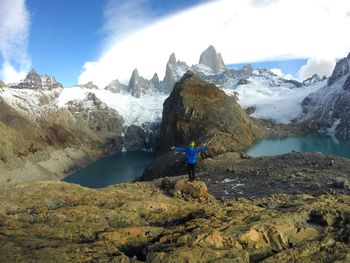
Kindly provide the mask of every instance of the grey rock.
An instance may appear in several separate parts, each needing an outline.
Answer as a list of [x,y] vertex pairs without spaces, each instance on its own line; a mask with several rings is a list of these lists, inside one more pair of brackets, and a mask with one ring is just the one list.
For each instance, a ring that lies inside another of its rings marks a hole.
[[124,140],[124,147],[129,151],[140,151],[145,149],[146,147],[146,133],[144,129],[139,126],[135,125],[132,125],[127,128]]
[[171,92],[175,84],[183,75],[189,68],[189,67],[186,63],[179,61],[176,60],[176,56],[173,52],[170,56],[166,66],[166,71],[162,84],[162,88],[161,86],[162,92],[163,92],[167,94]]
[[94,83],[90,81],[91,82],[89,82],[85,84],[79,85],[80,88],[90,89],[93,90],[97,90],[98,88]]
[[334,180],[334,186],[340,188],[349,188],[349,179],[348,181],[347,177],[336,177]]
[[159,79],[157,84],[158,75],[154,76],[153,77],[151,81],[150,81],[140,76],[137,69],[136,68],[133,72],[129,82],[129,86],[128,89],[132,96],[139,98],[143,95],[149,92],[155,92],[153,91],[159,90]]
[[121,83],[120,83],[118,79],[116,79],[112,81],[104,88],[107,90],[111,91],[113,93],[123,93],[128,92],[128,86]]
[[206,66],[211,69],[213,73],[217,73],[221,71],[224,71],[226,68],[225,64],[220,53],[218,54],[215,49],[211,44],[205,51],[204,50],[200,56],[199,64],[202,64]]

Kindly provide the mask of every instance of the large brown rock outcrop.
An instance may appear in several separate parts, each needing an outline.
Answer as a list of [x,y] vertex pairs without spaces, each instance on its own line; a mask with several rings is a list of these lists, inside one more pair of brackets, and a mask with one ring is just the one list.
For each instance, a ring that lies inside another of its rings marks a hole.
[[228,96],[221,90],[214,85],[206,82],[188,71],[175,86],[172,92],[164,103],[159,144],[159,150],[162,152],[167,151],[172,145],[187,145],[191,140],[195,140],[199,144],[205,143],[211,146],[209,151],[214,155],[230,151],[242,150],[252,143],[256,138],[260,138],[263,135],[258,126],[242,109],[233,97]]

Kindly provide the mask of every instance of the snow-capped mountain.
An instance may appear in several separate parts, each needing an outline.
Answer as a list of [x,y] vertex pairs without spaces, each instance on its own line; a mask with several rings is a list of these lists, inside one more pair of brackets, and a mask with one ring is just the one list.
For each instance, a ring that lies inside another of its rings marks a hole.
[[24,113],[31,117],[35,117],[42,116],[45,112],[50,110],[55,107],[55,102],[58,98],[64,87],[52,77],[47,75],[40,75],[35,72],[35,70],[31,70],[28,74],[24,80],[17,83],[9,84],[7,88],[0,91],[0,96],[4,99],[6,103],[11,106],[16,110]]
[[350,52],[347,57],[338,61],[332,74],[327,83],[322,88],[306,97],[303,101],[302,105],[305,116],[300,120],[307,125],[322,132],[343,137],[350,137]]
[[61,88],[62,90],[63,86],[58,82],[57,82],[55,78],[47,75],[38,75],[34,69],[29,72],[24,80],[18,83],[9,84],[9,87],[19,89],[23,89],[44,90],[51,90]]
[[304,85],[308,85],[309,84],[318,82],[326,79],[325,75],[322,79],[316,74],[315,74],[309,78],[305,79],[303,82]]
[[[230,69],[222,66],[222,57],[210,46],[201,56],[199,63],[190,67],[185,63],[176,59],[172,53],[167,64],[165,78],[161,81],[156,73],[150,81],[141,76],[137,70],[133,70],[129,85],[124,85],[116,79],[102,90],[91,82],[71,88],[65,88],[51,76],[37,74],[33,69],[22,82],[6,85],[0,81],[0,174],[5,173],[21,177],[30,172],[36,179],[45,174],[52,176],[61,176],[86,164],[88,160],[93,160],[100,157],[107,152],[126,150],[154,149],[156,138],[158,138],[164,102],[169,95],[175,83],[189,70],[201,78],[217,86],[230,96],[238,96],[238,103],[244,108],[254,109],[252,116],[285,123],[298,120],[311,127],[350,138],[350,102],[350,55],[338,62],[331,77],[322,80],[316,75],[303,82],[285,79],[266,69],[254,69],[249,64],[240,69]],[[0,177],[0,181],[5,179]]]
[[0,89],[0,184],[9,180],[18,181],[40,179],[58,179],[67,174],[108,153],[121,151],[123,144],[123,133],[124,129],[122,117],[113,109],[96,97],[89,85],[77,89],[88,91],[78,100],[70,100],[63,105],[58,104],[65,89],[53,78],[46,75],[39,75],[35,71],[31,71],[24,80]]
[[[301,102],[308,94],[317,90],[324,85],[326,81],[321,81],[317,75],[303,82],[285,79],[266,69],[254,69],[249,64],[240,69],[228,69],[223,63],[222,56],[210,45],[206,50],[201,53],[198,64],[190,66],[176,58],[175,53],[171,54],[166,65],[166,74],[161,82],[156,72],[150,81],[141,76],[136,68],[133,72],[128,85],[122,84],[116,78],[104,89],[100,89],[91,82],[76,87],[63,89],[61,85],[53,78],[45,75],[40,76],[34,71],[30,72],[24,81],[16,85],[11,85],[12,89],[3,93],[2,97],[7,97],[14,107],[29,112],[33,115],[38,115],[38,112],[46,112],[42,102],[46,102],[49,109],[66,107],[67,102],[71,100],[84,100],[89,92],[93,93],[110,108],[115,110],[123,117],[125,128],[135,124],[140,127],[145,123],[155,123],[160,122],[162,115],[163,102],[170,93],[175,83],[189,70],[203,79],[220,87],[229,95],[238,96],[239,102],[244,108],[254,108],[253,117],[270,119],[279,122],[287,123],[300,117],[302,113]],[[29,91],[36,94],[33,96],[27,96]],[[154,127],[157,125],[149,125],[146,127]]]

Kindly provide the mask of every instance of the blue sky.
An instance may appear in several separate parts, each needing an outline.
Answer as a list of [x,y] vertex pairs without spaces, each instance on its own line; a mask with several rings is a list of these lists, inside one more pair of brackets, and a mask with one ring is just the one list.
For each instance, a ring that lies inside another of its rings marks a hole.
[[[280,69],[283,75],[296,78],[315,72],[329,74],[337,58],[344,56],[350,51],[350,42],[343,32],[350,26],[349,10],[350,6],[348,0],[309,0],[303,7],[303,12],[299,12],[299,21],[290,22],[288,14],[299,8],[296,0],[219,0],[215,1],[195,0],[165,1],[161,0],[17,0],[0,0],[0,36],[5,36],[0,39],[0,77],[6,81],[21,79],[30,68],[35,68],[38,72],[52,75],[66,87],[91,80],[101,86],[116,78],[126,83],[133,69],[138,67],[141,74],[149,78],[155,71],[162,77],[167,59],[171,53],[175,51],[177,58],[191,65],[197,63],[201,52],[212,43],[223,56],[224,60],[227,64],[240,64],[259,61],[261,66]],[[339,40],[325,44],[321,42],[326,31],[329,38]],[[313,20],[308,22],[308,14],[313,13]]]

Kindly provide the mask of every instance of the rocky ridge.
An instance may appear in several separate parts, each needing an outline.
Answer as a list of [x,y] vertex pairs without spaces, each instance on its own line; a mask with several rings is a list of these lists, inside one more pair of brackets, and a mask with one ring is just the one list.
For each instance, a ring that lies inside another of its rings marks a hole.
[[33,69],[27,74],[26,78],[18,83],[10,84],[9,85],[10,88],[23,89],[45,90],[51,90],[59,88],[62,89],[63,87],[60,83],[55,80],[55,78],[47,75],[40,75]]
[[85,99],[81,101],[69,101],[65,107],[58,107],[57,100],[63,89],[61,84],[57,84],[53,78],[39,75],[34,71],[30,71],[26,79],[16,85],[13,84],[0,92],[0,136],[1,140],[0,155],[0,183],[5,183],[13,181],[24,181],[38,179],[46,179],[57,180],[92,161],[99,158],[107,153],[117,152],[121,150],[123,143],[122,137],[123,129],[123,121],[117,112],[103,103],[92,93],[88,93]]
[[[156,72],[150,81],[140,76],[136,68],[133,72],[128,86],[120,83],[117,79],[111,82],[105,89],[110,90],[116,93],[129,93],[133,96],[138,97],[148,94],[161,93],[170,94],[176,82],[180,80],[185,73],[190,70],[196,75],[209,82],[222,87],[230,89],[233,89],[240,85],[248,83],[248,78],[254,77],[252,65],[246,65],[241,68],[243,69],[228,69],[225,65],[221,56],[211,44],[206,50],[201,53],[198,64],[190,66],[184,62],[177,59],[174,53],[171,54],[166,65],[165,75],[162,81],[160,81]],[[269,78],[271,85],[275,86],[286,85],[292,88],[299,87],[315,82],[317,79],[308,80],[303,83],[293,80],[287,80],[274,74],[270,71],[266,69],[260,69],[260,73],[264,72],[267,78]]]

